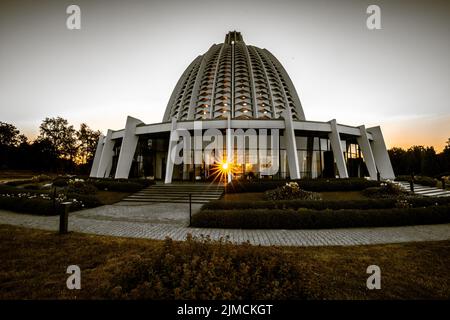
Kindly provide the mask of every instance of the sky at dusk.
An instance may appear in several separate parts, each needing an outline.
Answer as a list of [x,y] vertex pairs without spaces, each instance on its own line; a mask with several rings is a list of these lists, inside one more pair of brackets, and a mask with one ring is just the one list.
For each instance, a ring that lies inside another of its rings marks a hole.
[[[298,92],[307,120],[328,121],[334,118],[340,123],[350,125],[381,125],[388,146],[432,145],[440,152],[450,135],[450,1],[443,0],[419,1],[414,0],[364,1],[351,0],[271,1],[166,0],[146,1],[90,0],[48,1],[1,0],[0,5],[0,121],[12,123],[31,138],[38,134],[38,126],[45,117],[62,116],[77,127],[83,122],[104,132],[108,129],[123,129],[127,114],[149,123],[161,122],[170,95],[183,71],[194,58],[206,52],[213,43],[221,43],[229,30],[241,31],[246,43],[270,50],[287,70]],[[68,30],[66,26],[66,9],[71,3],[81,7],[81,30]],[[372,4],[380,5],[382,30],[370,30],[366,27],[367,7]]]

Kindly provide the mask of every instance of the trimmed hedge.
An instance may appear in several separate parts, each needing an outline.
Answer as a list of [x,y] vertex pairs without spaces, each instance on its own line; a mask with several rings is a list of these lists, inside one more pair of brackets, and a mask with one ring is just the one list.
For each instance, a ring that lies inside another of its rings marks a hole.
[[53,201],[49,200],[35,198],[31,199],[12,197],[0,197],[0,208],[16,212],[32,214],[37,215],[42,215],[46,216],[57,215],[61,213],[63,209],[63,206],[57,203],[56,206],[56,213],[53,205]]
[[[84,206],[84,208],[92,208],[97,207],[103,205],[99,199],[94,195],[81,194],[77,193],[69,193],[67,194],[67,198],[70,202],[72,198],[73,199],[77,199],[77,200],[82,202]],[[81,209],[82,208],[72,208],[76,210]]]
[[[300,188],[307,191],[319,192],[334,191],[358,191],[363,190],[369,187],[375,187],[380,186],[380,182],[361,178],[350,178],[346,179],[310,179],[290,180],[290,181],[297,182]],[[289,181],[286,180],[260,181],[251,182],[234,180],[226,186],[226,193],[262,192],[274,189],[284,185]]]
[[132,182],[110,181],[89,181],[93,185],[99,190],[103,190],[119,192],[135,192],[139,191],[145,187],[143,184]]
[[[21,213],[26,213],[34,215],[43,215],[45,216],[58,215],[65,209],[57,201],[54,208],[53,200],[34,198],[30,199],[28,198],[10,197],[0,196],[0,209],[8,210]],[[83,208],[79,202],[71,205],[70,211],[76,211],[81,209],[97,207],[102,204],[99,199],[92,195],[69,194],[67,197],[68,201],[75,199],[82,202]]]
[[59,177],[57,178],[53,181],[52,185],[56,187],[66,187],[68,184],[68,180],[70,179],[66,178],[63,178]]
[[[359,209],[363,210],[372,209],[387,209],[396,207],[398,200],[393,198],[387,199],[349,200],[342,201],[340,200],[333,201],[315,200],[290,200],[268,201],[228,201],[220,200],[212,201],[203,205],[201,209],[202,211],[213,210],[236,210],[259,209],[292,209],[296,210],[302,208],[318,210],[324,210],[329,209],[333,210],[348,209]],[[413,207],[424,207],[450,204],[450,197],[428,197],[426,198],[416,198],[404,199]]]
[[0,194],[18,194],[22,193],[39,194],[48,194],[52,192],[52,190],[50,189],[40,189],[38,190],[34,189],[18,188],[5,185],[0,185]]
[[[87,178],[89,179],[84,179],[84,183],[92,185],[100,190],[104,190],[120,192],[136,192],[140,190],[145,187],[155,184],[155,182],[150,180],[144,179],[123,179],[101,178]],[[63,187],[67,186],[70,179],[74,179],[74,177],[57,177],[53,182],[53,186]]]
[[291,209],[279,210],[256,209],[238,210],[231,210],[201,211],[192,217],[192,227],[217,228],[264,229],[312,229],[335,228],[372,227],[399,226],[425,224],[450,223],[450,206],[447,205],[422,208],[406,208],[402,209],[394,208],[381,210],[377,209],[362,210],[348,209],[333,211],[335,210],[315,210],[303,209],[296,211]]
[[147,187],[156,183],[152,180],[135,178],[129,179],[123,179],[103,178],[89,178],[85,180],[87,181],[85,182],[97,183],[101,182],[103,183],[120,184],[131,183],[138,184],[144,187]]
[[9,186],[14,187],[29,183],[33,183],[32,179],[27,179],[23,180],[17,180],[9,181],[3,184]]

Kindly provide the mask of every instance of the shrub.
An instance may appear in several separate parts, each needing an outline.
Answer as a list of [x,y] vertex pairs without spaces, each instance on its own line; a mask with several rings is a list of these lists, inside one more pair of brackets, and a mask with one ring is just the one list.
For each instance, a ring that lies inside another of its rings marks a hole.
[[181,242],[175,242],[170,239],[166,239],[163,246],[156,249],[151,258],[143,258],[139,255],[122,262],[124,266],[120,266],[120,273],[113,276],[110,284],[103,289],[110,298],[131,299],[156,299],[160,300],[175,299],[191,300],[196,299],[244,299],[248,300],[265,299],[298,299],[305,298],[301,283],[301,275],[294,259],[290,259],[288,255],[273,251],[268,255],[269,247],[256,250],[249,244],[233,245],[228,241],[212,241],[207,237],[196,240],[188,235],[187,241]]
[[47,181],[49,181],[53,179],[49,176],[44,174],[39,174],[41,175],[33,176],[31,179],[32,182],[36,182],[37,183]]
[[67,178],[59,177],[54,180],[53,181],[53,186],[58,187],[64,187],[68,185],[68,181],[69,179]]
[[294,199],[307,200],[320,200],[320,195],[316,193],[305,191],[299,188],[298,184],[295,182],[290,182],[283,186],[277,188],[273,190],[265,191],[265,198],[268,200],[290,200]]
[[111,191],[122,192],[136,192],[142,189],[145,185],[133,182],[112,181],[90,180],[91,183],[99,190]]
[[257,209],[237,210],[217,210],[213,211],[207,210],[201,211],[192,217],[192,226],[197,227],[221,228],[266,229],[310,229],[333,228],[370,227],[395,226],[423,224],[450,223],[450,206],[448,205],[426,207],[410,208],[373,209],[363,210],[352,209],[334,210],[315,210],[305,209],[295,210],[289,209],[279,210]]
[[[375,187],[380,185],[381,182],[359,178],[349,178],[347,179],[311,179],[291,180],[296,182],[301,189],[308,191],[318,192],[331,191],[358,191],[363,190],[369,187]],[[275,189],[286,184],[287,180],[282,180],[246,182],[235,180],[227,185],[226,190],[227,193],[259,192],[263,192]]]
[[68,193],[66,197],[69,201],[73,201],[73,199],[77,199],[76,200],[81,202],[83,206],[82,207],[78,205],[74,204],[71,207],[71,211],[74,211],[79,210],[83,208],[92,208],[97,207],[102,205],[101,201],[94,195],[87,194],[69,193]]
[[[359,209],[363,210],[370,209],[382,209],[393,208],[398,206],[399,199],[389,198],[387,199],[348,200],[343,201],[341,200],[330,201],[332,200],[322,200],[318,201],[314,200],[293,200],[271,201],[230,201],[218,200],[209,202],[203,205],[201,210],[235,210],[258,209],[292,209],[297,210],[301,208],[320,210],[330,209],[334,210],[347,209]],[[450,204],[450,197],[424,197],[422,198],[408,198],[400,199],[402,201],[406,201],[410,207],[424,207]]]
[[0,194],[20,194],[24,193],[37,194],[49,194],[50,192],[50,190],[46,190],[34,188],[30,189],[26,188],[18,188],[6,185],[0,185]]
[[380,187],[373,187],[367,188],[361,192],[365,195],[365,196],[373,198],[395,198],[407,194],[401,187],[393,183],[382,183]]
[[98,191],[96,187],[90,183],[86,183],[84,180],[78,179],[72,179],[68,181],[68,185],[67,192],[70,193],[87,195],[91,195],[96,193]]
[[17,186],[24,185],[22,184],[32,183],[32,180],[30,179],[26,179],[24,180],[15,180],[6,182],[5,185],[14,187]]
[[37,215],[43,215],[47,216],[60,214],[63,208],[58,202],[55,208],[52,200],[48,200],[37,198],[30,199],[15,197],[10,197],[0,196],[0,209],[10,210],[16,212],[32,214]]
[[32,190],[40,190],[41,188],[41,186],[37,183],[33,183],[31,184],[25,184],[21,186],[21,189]]

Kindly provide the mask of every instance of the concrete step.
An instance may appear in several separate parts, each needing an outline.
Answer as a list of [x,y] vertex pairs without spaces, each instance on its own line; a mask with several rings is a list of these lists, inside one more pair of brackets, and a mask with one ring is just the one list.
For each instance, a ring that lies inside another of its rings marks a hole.
[[140,202],[144,203],[148,202],[179,203],[189,203],[189,194],[191,194],[191,202],[194,203],[203,204],[213,200],[216,200],[220,198],[224,191],[224,187],[222,186],[206,184],[181,184],[161,185],[157,184],[149,187],[129,196],[122,201],[127,202]]
[[[122,203],[173,203],[189,203],[189,201],[185,199],[169,199],[165,198],[139,199],[132,199],[126,198],[122,200]],[[209,200],[202,200],[196,199],[198,200],[192,200],[191,203],[194,204],[205,204],[211,201]]]
[[[414,184],[414,193],[425,196],[435,197],[445,197],[450,196],[450,191],[447,191],[439,188],[433,187],[424,186],[419,184]],[[407,191],[410,191],[410,186],[409,182],[401,181],[400,182],[396,182],[400,187]]]

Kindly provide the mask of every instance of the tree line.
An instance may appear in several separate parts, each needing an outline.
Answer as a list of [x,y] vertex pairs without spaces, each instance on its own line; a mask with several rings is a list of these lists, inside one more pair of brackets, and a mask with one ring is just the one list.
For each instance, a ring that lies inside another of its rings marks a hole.
[[14,125],[0,121],[0,169],[25,170],[43,171],[63,173],[88,173],[95,154],[96,146],[100,135],[100,131],[91,129],[87,124],[82,123],[77,131],[66,119],[58,117],[44,119],[39,127],[39,135],[35,140],[31,141],[17,129]]
[[415,174],[433,177],[448,176],[450,175],[450,138],[449,138],[442,152],[437,153],[433,147],[415,146],[406,149],[395,147],[388,150],[395,175],[408,175]]

